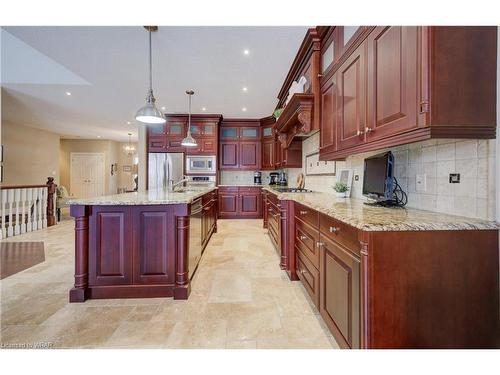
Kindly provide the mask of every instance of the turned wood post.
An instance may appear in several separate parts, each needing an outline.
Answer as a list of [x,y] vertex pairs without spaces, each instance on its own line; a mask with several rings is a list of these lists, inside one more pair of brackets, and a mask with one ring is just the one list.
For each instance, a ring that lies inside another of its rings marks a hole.
[[57,184],[54,183],[54,178],[49,176],[46,184],[48,188],[47,205],[46,209],[47,219],[47,226],[49,227],[55,225],[56,222],[54,204],[54,195],[56,192]]
[[89,221],[90,207],[88,206],[75,205],[70,208],[71,216],[75,218],[75,283],[69,294],[70,302],[83,302],[87,299],[88,277],[88,263],[89,241]]
[[190,220],[189,216],[176,216],[176,231],[177,235],[176,248],[176,271],[175,276],[174,299],[187,299],[190,293],[189,266],[189,228]]

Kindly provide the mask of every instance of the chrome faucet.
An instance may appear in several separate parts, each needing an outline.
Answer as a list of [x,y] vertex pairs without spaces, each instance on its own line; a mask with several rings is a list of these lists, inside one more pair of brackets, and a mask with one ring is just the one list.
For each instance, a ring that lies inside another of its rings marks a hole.
[[177,182],[174,183],[174,180],[170,179],[168,181],[168,191],[171,192],[175,192],[175,187],[183,183],[188,181],[188,179],[185,175],[185,177]]

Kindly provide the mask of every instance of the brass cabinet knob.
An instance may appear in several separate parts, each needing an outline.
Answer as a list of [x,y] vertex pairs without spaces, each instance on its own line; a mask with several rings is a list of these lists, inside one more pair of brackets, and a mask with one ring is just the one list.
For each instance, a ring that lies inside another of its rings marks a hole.
[[365,128],[365,133],[368,134],[368,133],[372,132],[373,129],[372,129],[368,127]]
[[340,229],[341,228],[335,227],[329,227],[330,234],[331,233],[337,233]]
[[324,243],[320,242],[317,242],[317,246],[320,247],[324,246]]
[[309,238],[306,236],[301,235],[298,237],[302,240],[305,240]]
[[302,210],[298,212],[301,214],[299,215],[306,215],[307,213],[307,211]]

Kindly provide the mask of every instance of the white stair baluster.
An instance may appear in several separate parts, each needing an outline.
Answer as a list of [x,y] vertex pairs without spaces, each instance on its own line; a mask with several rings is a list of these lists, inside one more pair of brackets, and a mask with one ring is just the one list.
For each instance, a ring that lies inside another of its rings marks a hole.
[[20,233],[20,211],[19,209],[21,197],[20,199],[20,189],[13,189],[14,191],[15,214],[14,234],[15,235],[19,235]]
[[33,229],[32,221],[32,217],[31,210],[33,202],[33,188],[28,188],[26,194],[27,192],[27,211],[28,217],[27,221],[26,230],[27,232],[31,232]]
[[32,226],[32,230],[35,231],[38,229],[38,206],[37,202],[38,200],[38,188],[33,188],[33,215]]
[[6,215],[5,209],[7,198],[7,191],[5,190],[1,190],[0,188],[0,202],[1,208],[0,206],[1,222],[1,231],[0,238],[6,238],[7,234],[6,229],[6,221],[5,223]]
[[26,233],[26,219],[27,215],[26,208],[26,188],[22,188],[20,193],[21,199],[21,215],[20,228],[21,234]]
[[8,213],[9,221],[8,219],[7,237],[11,237],[14,235],[13,226],[13,217],[12,213],[13,209],[14,193],[14,189],[9,189],[8,192]]

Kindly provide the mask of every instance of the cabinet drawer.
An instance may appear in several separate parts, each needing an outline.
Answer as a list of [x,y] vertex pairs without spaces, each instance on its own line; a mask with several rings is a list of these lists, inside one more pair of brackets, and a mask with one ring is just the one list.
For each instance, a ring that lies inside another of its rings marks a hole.
[[305,206],[298,203],[295,203],[295,216],[313,227],[318,227],[319,221],[319,215],[318,211],[317,211]]
[[218,189],[220,193],[226,193],[230,192],[233,193],[237,193],[238,191],[238,187],[224,186],[222,186],[218,188]]
[[149,152],[160,151],[165,151],[166,149],[166,137],[164,136],[150,136],[148,142],[148,150]]
[[259,193],[260,193],[261,188],[259,187],[239,187],[239,192]]
[[325,236],[333,241],[341,244],[356,255],[360,256],[360,252],[361,248],[358,238],[358,230],[355,228],[323,214],[320,214],[320,229],[321,235]]
[[308,225],[299,220],[295,220],[295,237],[296,245],[302,252],[311,262],[318,270],[319,267],[319,250],[317,244],[319,241],[319,230]]
[[297,275],[301,281],[311,298],[316,307],[319,307],[319,272],[312,264],[303,254],[297,247],[296,252],[297,257],[296,262],[296,271]]
[[277,196],[274,194],[269,192],[267,196],[268,201],[271,203],[272,203],[277,206],[279,202]]

